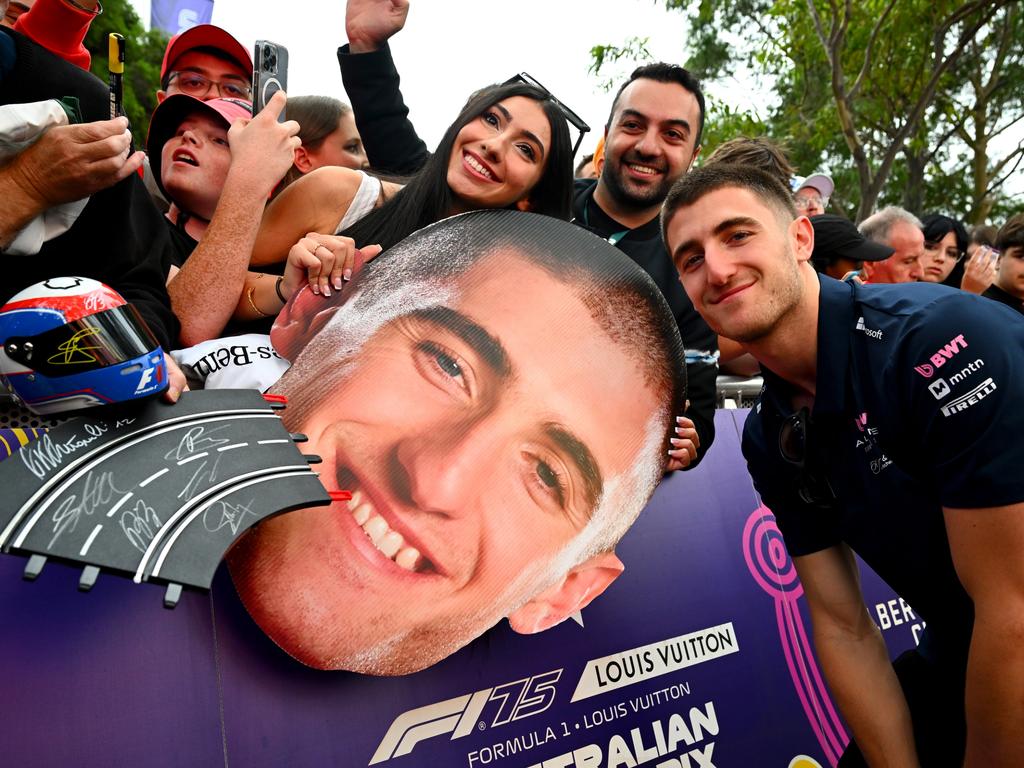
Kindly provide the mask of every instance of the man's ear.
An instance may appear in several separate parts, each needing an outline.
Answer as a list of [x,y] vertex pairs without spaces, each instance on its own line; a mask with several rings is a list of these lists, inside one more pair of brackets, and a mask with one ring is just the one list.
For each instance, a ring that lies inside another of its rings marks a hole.
[[625,570],[621,560],[611,551],[594,556],[572,569],[562,580],[535,596],[527,603],[509,615],[508,620],[512,629],[521,634],[532,634],[551,628],[586,606],[604,591]]
[[166,91],[159,89],[156,94],[158,105],[164,101],[167,97]]
[[294,164],[303,174],[310,172],[313,168],[313,162],[308,153],[307,149],[302,146],[295,149]]
[[687,173],[691,170],[694,163],[699,156],[702,150],[702,145],[697,145],[695,147],[688,165],[687,168]]
[[863,279],[869,283],[873,275],[876,271],[876,262],[870,261],[864,261],[863,264],[862,273]]
[[813,226],[807,216],[799,216],[790,224],[790,232],[793,238],[793,249],[799,263],[809,261],[813,253],[814,247],[814,233]]

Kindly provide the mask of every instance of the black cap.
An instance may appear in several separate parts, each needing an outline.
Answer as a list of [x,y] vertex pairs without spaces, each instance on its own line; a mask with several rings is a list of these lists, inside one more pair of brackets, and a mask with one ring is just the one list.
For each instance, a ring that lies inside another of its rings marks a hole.
[[896,251],[885,245],[866,239],[852,222],[843,217],[830,214],[822,214],[810,218],[813,227],[815,240],[812,261],[816,266],[825,266],[841,258],[857,261],[882,261],[892,256]]

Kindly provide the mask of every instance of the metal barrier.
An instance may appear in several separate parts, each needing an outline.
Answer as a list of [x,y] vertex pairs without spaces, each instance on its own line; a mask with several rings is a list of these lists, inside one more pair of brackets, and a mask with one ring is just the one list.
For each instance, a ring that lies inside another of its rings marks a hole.
[[723,409],[739,409],[752,407],[756,400],[763,386],[763,380],[761,376],[745,377],[729,375],[719,375],[717,379],[717,407]]

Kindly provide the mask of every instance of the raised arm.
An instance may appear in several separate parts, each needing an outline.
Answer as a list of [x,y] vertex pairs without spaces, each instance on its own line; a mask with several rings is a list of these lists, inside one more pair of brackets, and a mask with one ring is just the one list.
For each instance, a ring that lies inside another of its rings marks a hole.
[[349,0],[346,5],[346,33],[350,43],[339,48],[337,54],[343,82],[372,168],[381,172],[408,176],[420,169],[429,155],[425,143],[419,138],[411,121],[400,90],[400,79],[387,42],[390,38],[404,27],[409,8],[408,0]]
[[852,729],[859,747],[870,766],[916,766],[918,762],[909,710],[879,630],[872,620],[863,601],[856,562],[852,553],[846,545],[838,545],[815,553],[794,558],[811,614],[816,651],[833,694]]
[[975,615],[968,665],[966,692],[967,737],[965,768],[1024,765],[1024,738],[1020,735],[1024,724],[1024,555],[1024,502],[1010,505],[978,509],[943,509],[950,547],[957,574],[974,603]]

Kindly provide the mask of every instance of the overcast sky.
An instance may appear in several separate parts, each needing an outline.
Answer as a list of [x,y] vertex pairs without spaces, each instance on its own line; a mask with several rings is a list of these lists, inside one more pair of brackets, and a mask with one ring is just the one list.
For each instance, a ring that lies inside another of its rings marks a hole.
[[[390,43],[402,78],[402,89],[413,120],[422,137],[433,147],[472,91],[522,71],[530,73],[583,118],[593,128],[580,151],[592,151],[607,115],[611,97],[599,88],[600,79],[588,74],[591,47],[597,44],[619,44],[634,36],[649,38],[648,49],[655,59],[684,63],[686,26],[684,13],[666,11],[661,0],[412,0],[407,26]],[[259,37],[285,45],[289,52],[289,94],[344,96],[335,51],[346,40],[344,28],[345,0],[289,0],[273,3],[252,0],[215,0],[213,20],[250,48]],[[131,0],[142,20],[149,25],[150,0]],[[630,62],[607,71],[618,81],[636,65]]]

